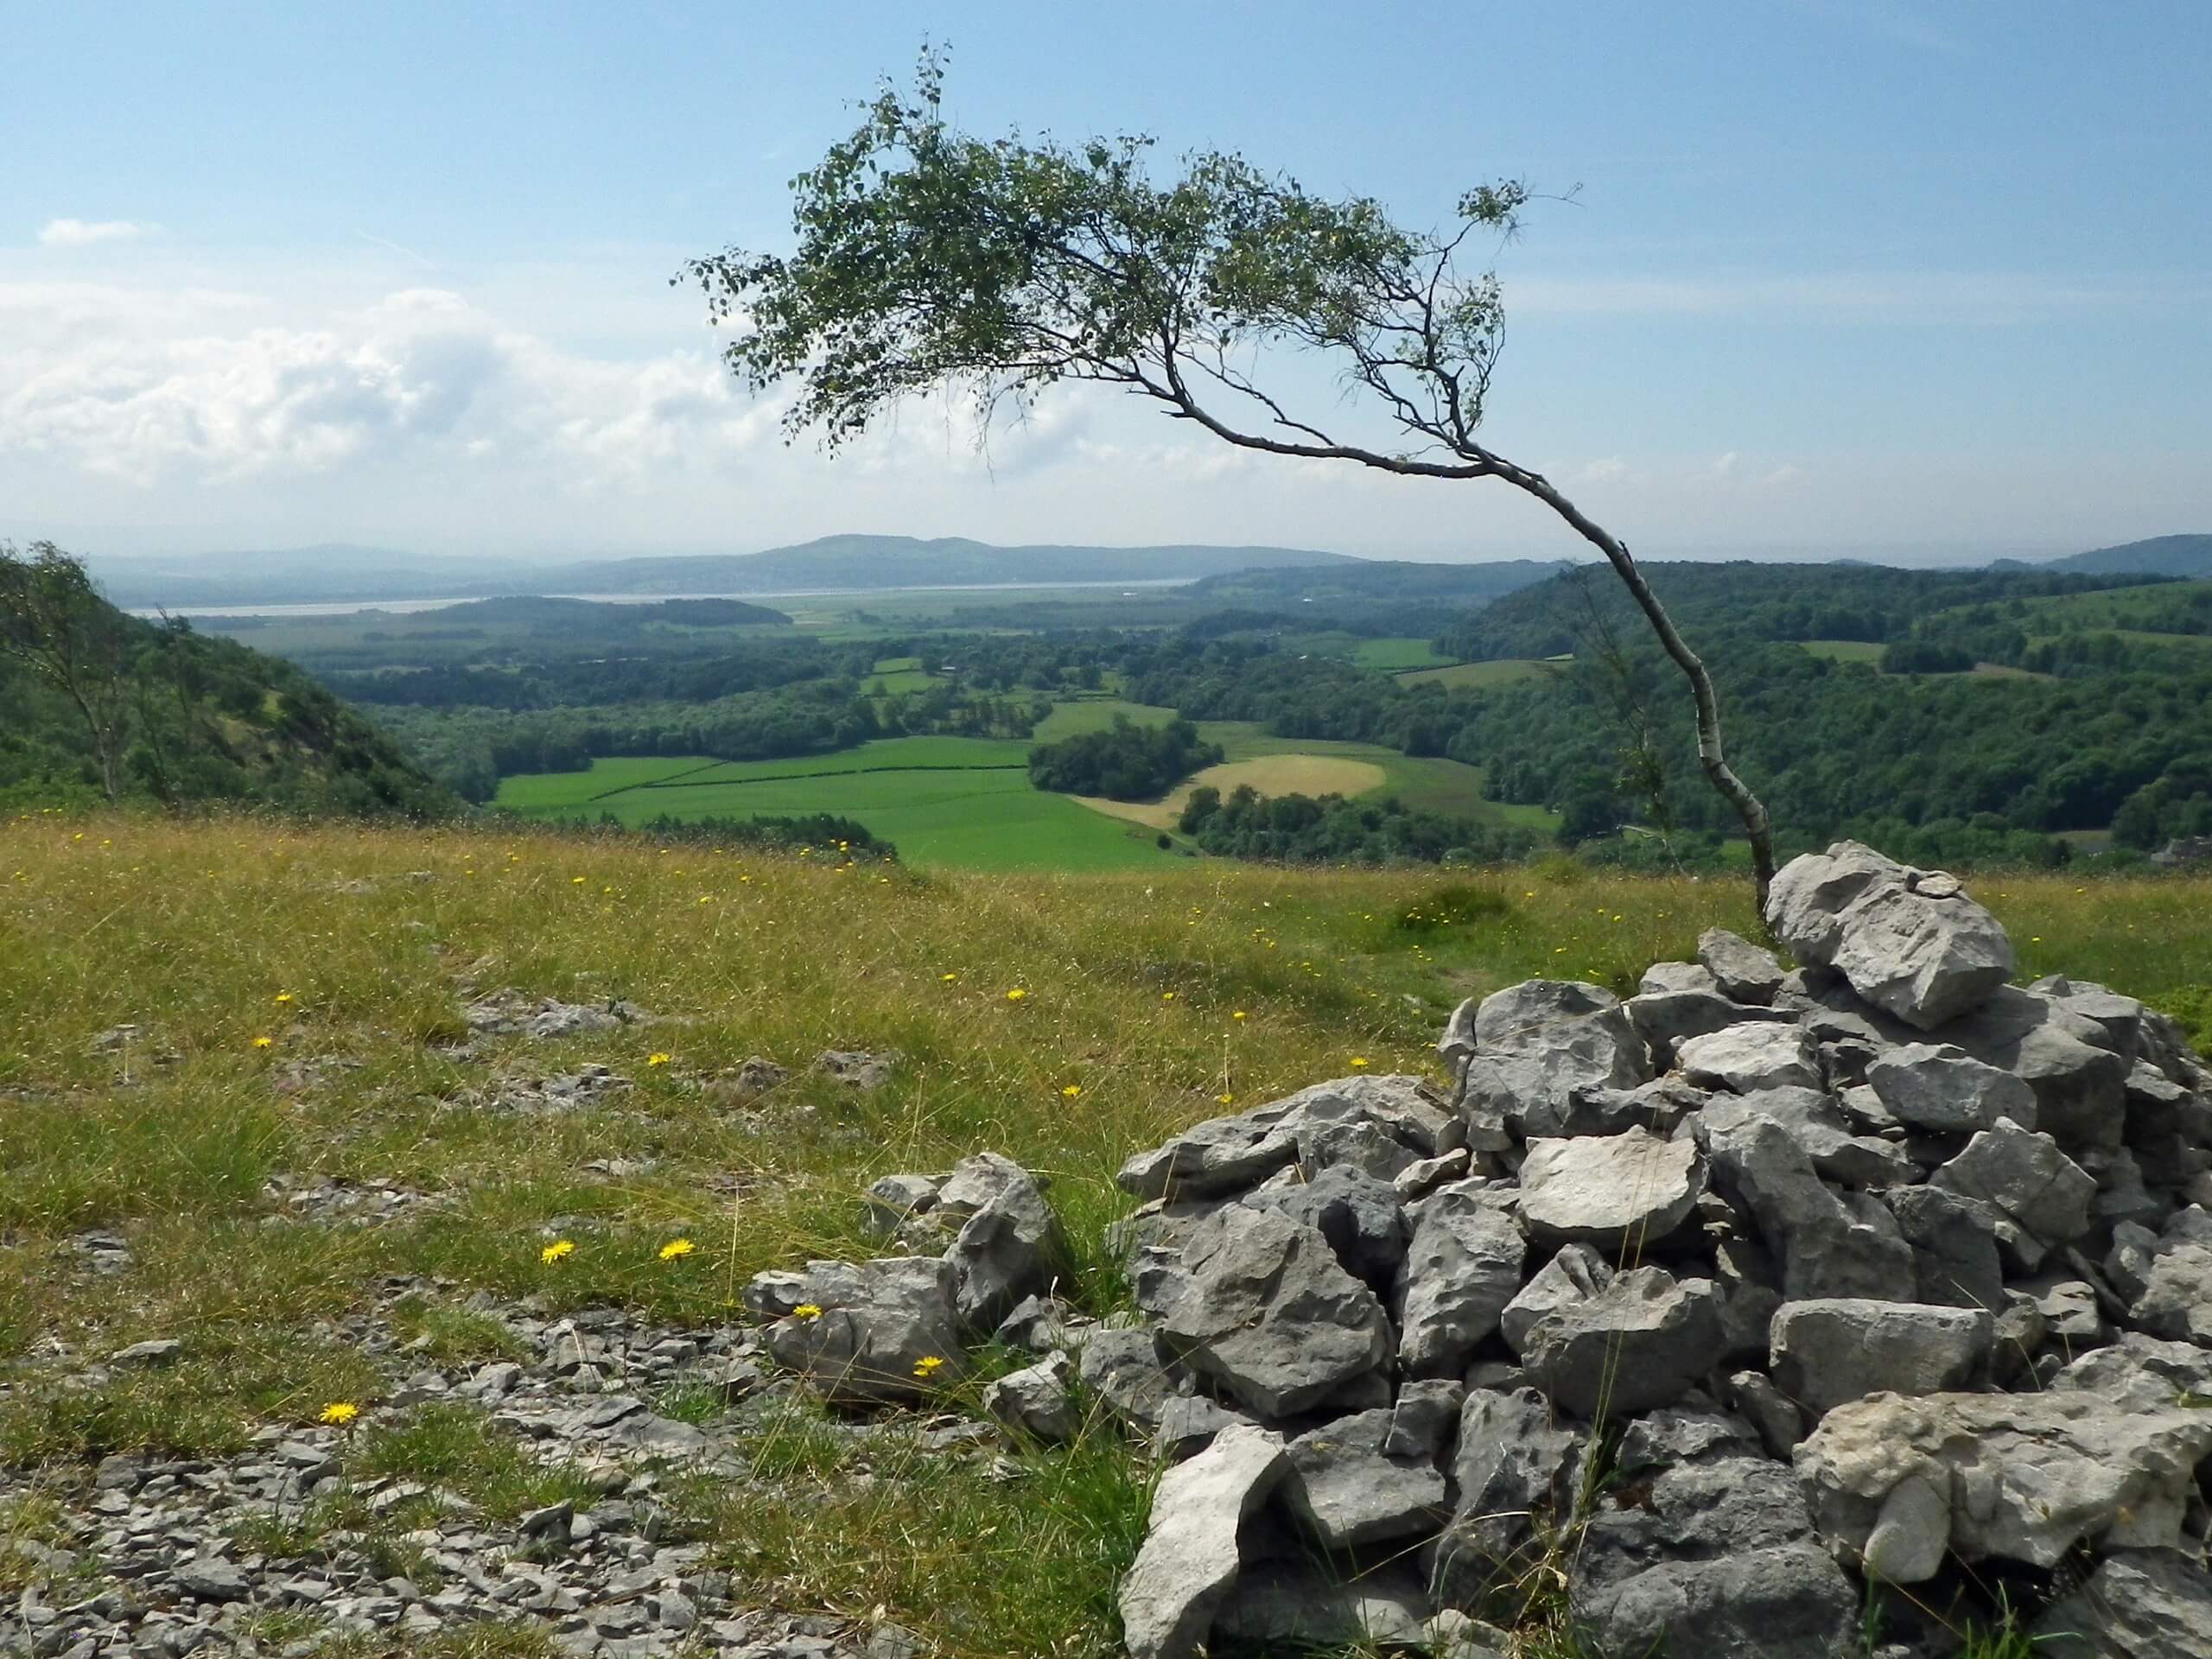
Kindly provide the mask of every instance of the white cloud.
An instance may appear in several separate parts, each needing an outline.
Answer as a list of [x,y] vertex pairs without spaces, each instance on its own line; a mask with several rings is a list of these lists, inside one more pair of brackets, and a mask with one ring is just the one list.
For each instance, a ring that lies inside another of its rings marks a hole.
[[709,353],[690,350],[626,363],[581,357],[501,324],[450,291],[411,289],[314,322],[240,327],[238,314],[261,308],[218,297],[165,330],[130,327],[125,292],[56,286],[0,290],[0,312],[29,313],[26,335],[43,341],[0,356],[0,443],[138,486],[308,474],[376,462],[515,456],[580,493],[641,484],[650,474],[724,459],[773,432],[773,410],[743,401]]
[[51,219],[40,232],[38,240],[43,246],[69,248],[86,246],[104,243],[134,240],[146,235],[148,227],[136,222],[126,220],[90,221],[71,218]]

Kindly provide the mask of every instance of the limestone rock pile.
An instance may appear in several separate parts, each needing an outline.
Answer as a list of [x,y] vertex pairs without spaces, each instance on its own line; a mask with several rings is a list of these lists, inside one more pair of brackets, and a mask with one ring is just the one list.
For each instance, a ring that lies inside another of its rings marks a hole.
[[[2205,1569],[2212,1405],[2212,1077],[2164,1018],[2104,988],[2056,977],[2017,989],[2004,931],[1955,881],[1844,842],[1779,873],[1767,919],[1798,969],[1728,933],[1707,933],[1694,963],[1662,964],[1625,1000],[1591,984],[1532,981],[1460,1007],[1438,1046],[1455,1079],[1448,1093],[1408,1077],[1349,1077],[1195,1128],[1128,1161],[1119,1182],[1143,1205],[1120,1229],[1146,1330],[1071,1332],[1031,1309],[1040,1344],[1075,1348],[1081,1382],[1174,1459],[1122,1601],[1132,1655],[1166,1659],[1226,1645],[1348,1641],[1480,1655],[1554,1565],[1590,1651],[1795,1659],[1856,1651],[1867,1582],[1906,1587],[1889,1605],[1987,1618],[1974,1599],[2006,1584],[2056,1595],[2039,1653],[2179,1656],[2212,1652],[2212,1578]],[[1955,1652],[1957,1636],[1910,1616],[1882,1637],[1897,1654]]]

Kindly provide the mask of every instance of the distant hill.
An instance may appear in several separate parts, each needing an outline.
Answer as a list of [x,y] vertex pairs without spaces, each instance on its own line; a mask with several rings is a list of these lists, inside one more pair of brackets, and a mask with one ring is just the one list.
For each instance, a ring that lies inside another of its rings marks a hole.
[[2184,578],[2212,577],[2212,534],[2177,534],[2146,539],[2079,553],[2036,566],[2039,569],[2097,574],[2142,574]]
[[1348,555],[1268,546],[1175,545],[1124,547],[1050,544],[1005,547],[965,539],[843,534],[752,554],[625,557],[543,565],[511,560],[435,559],[395,550],[339,544],[253,554],[220,554],[190,559],[88,559],[87,565],[114,603],[142,609],[550,594],[760,594],[830,589],[851,591],[1073,582],[1183,582],[1258,567],[1357,565]]
[[617,594],[728,593],[760,594],[818,588],[860,590],[1085,582],[1185,581],[1260,567],[1357,565],[1360,562],[1338,554],[1267,546],[1178,545],[1127,547],[1046,544],[1005,547],[961,538],[922,539],[893,536],[843,535],[748,555],[632,558],[566,564],[546,569],[531,578],[542,591]]
[[171,558],[86,556],[84,563],[112,602],[128,608],[175,608],[216,606],[386,601],[446,596],[486,582],[511,581],[525,583],[533,566],[517,560],[437,559],[385,548],[336,543],[256,552],[229,551]]

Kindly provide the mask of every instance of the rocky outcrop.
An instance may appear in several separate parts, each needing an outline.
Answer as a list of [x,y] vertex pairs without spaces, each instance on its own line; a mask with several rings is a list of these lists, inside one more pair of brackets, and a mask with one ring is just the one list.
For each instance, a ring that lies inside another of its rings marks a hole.
[[1365,1100],[1348,1080],[1195,1128],[1125,1166],[1122,1185],[1148,1202],[1125,1230],[1137,1296],[1158,1333],[1101,1332],[1080,1365],[1148,1403],[1155,1446],[1218,1446],[1229,1428],[1281,1434],[1285,1471],[1248,1521],[1213,1626],[1185,1618],[1179,1639],[1416,1646],[1557,1571],[1584,1652],[1824,1659],[1858,1649],[1869,1579],[1994,1617],[1988,1586],[2085,1557],[2092,1569],[2038,1625],[2057,1653],[2183,1652],[2211,1594],[2201,1483],[2211,1478],[2212,1277],[2212,1077],[2159,1017],[2101,987],[2058,978],[2015,988],[2003,931],[1955,881],[1843,842],[1778,874],[1768,918],[1798,970],[1733,935],[1707,933],[1695,963],[1656,964],[1625,1002],[1595,984],[1536,980],[1461,1006],[1437,1045],[1452,1087],[1433,1097],[1406,1079]]

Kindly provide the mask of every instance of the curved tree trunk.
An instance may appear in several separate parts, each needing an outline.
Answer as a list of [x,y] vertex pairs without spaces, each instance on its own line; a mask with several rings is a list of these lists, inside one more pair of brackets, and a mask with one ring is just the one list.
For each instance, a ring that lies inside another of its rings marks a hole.
[[1624,543],[1585,515],[1543,477],[1516,471],[1502,474],[1550,507],[1605,556],[1637,603],[1662,645],[1689,683],[1694,699],[1700,763],[1712,785],[1733,808],[1742,823],[1751,849],[1757,897],[1762,917],[1775,869],[1768,810],[1726,761],[1715,693],[1708,671],[1681,638]]

